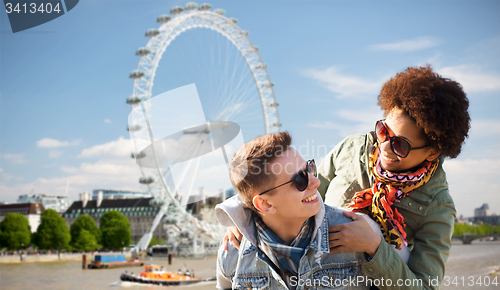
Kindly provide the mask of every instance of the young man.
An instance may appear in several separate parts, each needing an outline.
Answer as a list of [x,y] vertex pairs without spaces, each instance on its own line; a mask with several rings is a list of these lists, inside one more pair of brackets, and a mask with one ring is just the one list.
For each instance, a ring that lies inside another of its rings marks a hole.
[[[231,162],[231,179],[238,192],[239,199],[216,206],[216,215],[222,225],[235,225],[242,234],[239,252],[233,245],[228,245],[227,250],[221,245],[217,261],[217,288],[222,289],[320,289],[324,287],[338,287],[338,289],[366,289],[360,266],[365,262],[363,253],[350,251],[329,255],[328,227],[353,221],[342,214],[342,210],[324,205],[316,190],[320,184],[316,171],[314,160],[305,161],[296,150],[290,148],[291,138],[288,132],[276,134],[270,134],[254,139],[240,148],[235,154]],[[365,248],[365,252],[377,250]],[[241,202],[245,203],[247,207],[241,207]],[[252,214],[248,214],[248,209],[253,210]],[[368,224],[366,230],[370,230]]]

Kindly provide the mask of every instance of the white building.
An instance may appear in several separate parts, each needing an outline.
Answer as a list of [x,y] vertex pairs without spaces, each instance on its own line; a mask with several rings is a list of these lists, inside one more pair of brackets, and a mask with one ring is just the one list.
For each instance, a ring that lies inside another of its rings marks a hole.
[[41,214],[44,210],[44,206],[40,203],[13,203],[11,204],[4,204],[0,205],[0,222],[4,220],[7,213],[19,213],[26,217],[28,220],[31,231],[35,233],[40,223],[40,218]]
[[71,204],[71,202],[67,196],[61,196],[42,194],[35,194],[31,195],[20,195],[16,203],[42,203],[45,209],[53,209],[57,212],[60,213],[64,212],[68,209]]
[[91,199],[93,200],[97,200],[99,193],[101,193],[103,199],[128,199],[147,198],[151,198],[152,196],[151,194],[142,192],[138,192],[123,190],[101,189],[96,189],[94,190],[93,190]]
[[477,208],[476,207],[474,216],[477,217],[481,217],[488,216],[490,215],[489,208],[488,204],[486,203],[479,208]]

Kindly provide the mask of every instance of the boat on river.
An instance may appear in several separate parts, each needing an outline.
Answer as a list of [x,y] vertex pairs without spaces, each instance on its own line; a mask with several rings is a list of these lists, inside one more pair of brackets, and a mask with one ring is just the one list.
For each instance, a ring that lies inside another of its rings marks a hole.
[[139,275],[135,275],[132,273],[123,273],[120,278],[123,281],[136,282],[136,283],[168,286],[187,285],[201,282],[214,281],[217,279],[215,277],[205,278],[196,278],[193,271],[183,271],[179,270],[178,272],[167,271],[167,270],[164,266],[152,265],[144,265],[145,271],[140,273]]
[[114,268],[119,267],[142,266],[145,264],[138,258],[127,260],[126,259],[125,255],[111,255],[95,255],[94,260],[86,267],[90,269]]

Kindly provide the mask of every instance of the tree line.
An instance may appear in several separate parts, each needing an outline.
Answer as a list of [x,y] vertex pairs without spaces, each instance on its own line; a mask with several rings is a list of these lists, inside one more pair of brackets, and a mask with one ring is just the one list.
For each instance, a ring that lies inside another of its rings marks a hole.
[[101,218],[99,227],[96,226],[94,219],[87,215],[80,215],[68,229],[64,219],[54,209],[47,209],[41,214],[40,223],[35,233],[31,233],[28,219],[21,214],[15,213],[7,213],[4,220],[0,224],[0,248],[5,248],[9,250],[16,250],[23,249],[29,246],[33,246],[41,250],[61,250],[92,251],[98,249],[104,249],[117,250],[130,245],[131,239],[130,223],[124,215],[117,211],[110,211],[105,213]]
[[455,223],[453,235],[461,235],[465,234],[474,235],[478,235],[499,234],[500,232],[500,225],[496,226],[494,226],[488,223],[484,223],[480,225],[472,225],[457,223]]

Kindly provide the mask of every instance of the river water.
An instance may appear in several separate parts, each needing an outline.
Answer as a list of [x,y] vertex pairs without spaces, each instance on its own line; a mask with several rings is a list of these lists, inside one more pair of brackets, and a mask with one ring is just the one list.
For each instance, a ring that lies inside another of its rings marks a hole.
[[[122,282],[118,279],[123,271],[139,273],[143,268],[138,267],[92,270],[82,270],[81,261],[64,261],[62,262],[48,262],[0,264],[0,289],[105,289],[109,290],[156,289],[166,288],[159,286],[143,285],[127,282]],[[449,279],[448,286],[443,285],[441,289],[500,289],[500,275],[494,276],[489,274],[500,268],[500,241],[492,242],[480,242],[476,241],[469,245],[463,245],[459,243],[454,243],[451,252],[446,271],[446,275]],[[197,277],[208,277],[215,276],[215,256],[202,259],[173,259],[172,265],[168,265],[168,260],[156,260],[147,264],[153,263],[159,265],[163,265],[174,271],[185,267],[194,270]],[[202,284],[168,287],[175,290],[188,289],[215,289],[215,282],[206,282]],[[491,281],[496,277],[499,286],[492,285]],[[485,286],[486,276],[490,282],[490,286]],[[483,283],[479,286],[478,279]],[[472,284],[470,276],[474,277]]]

